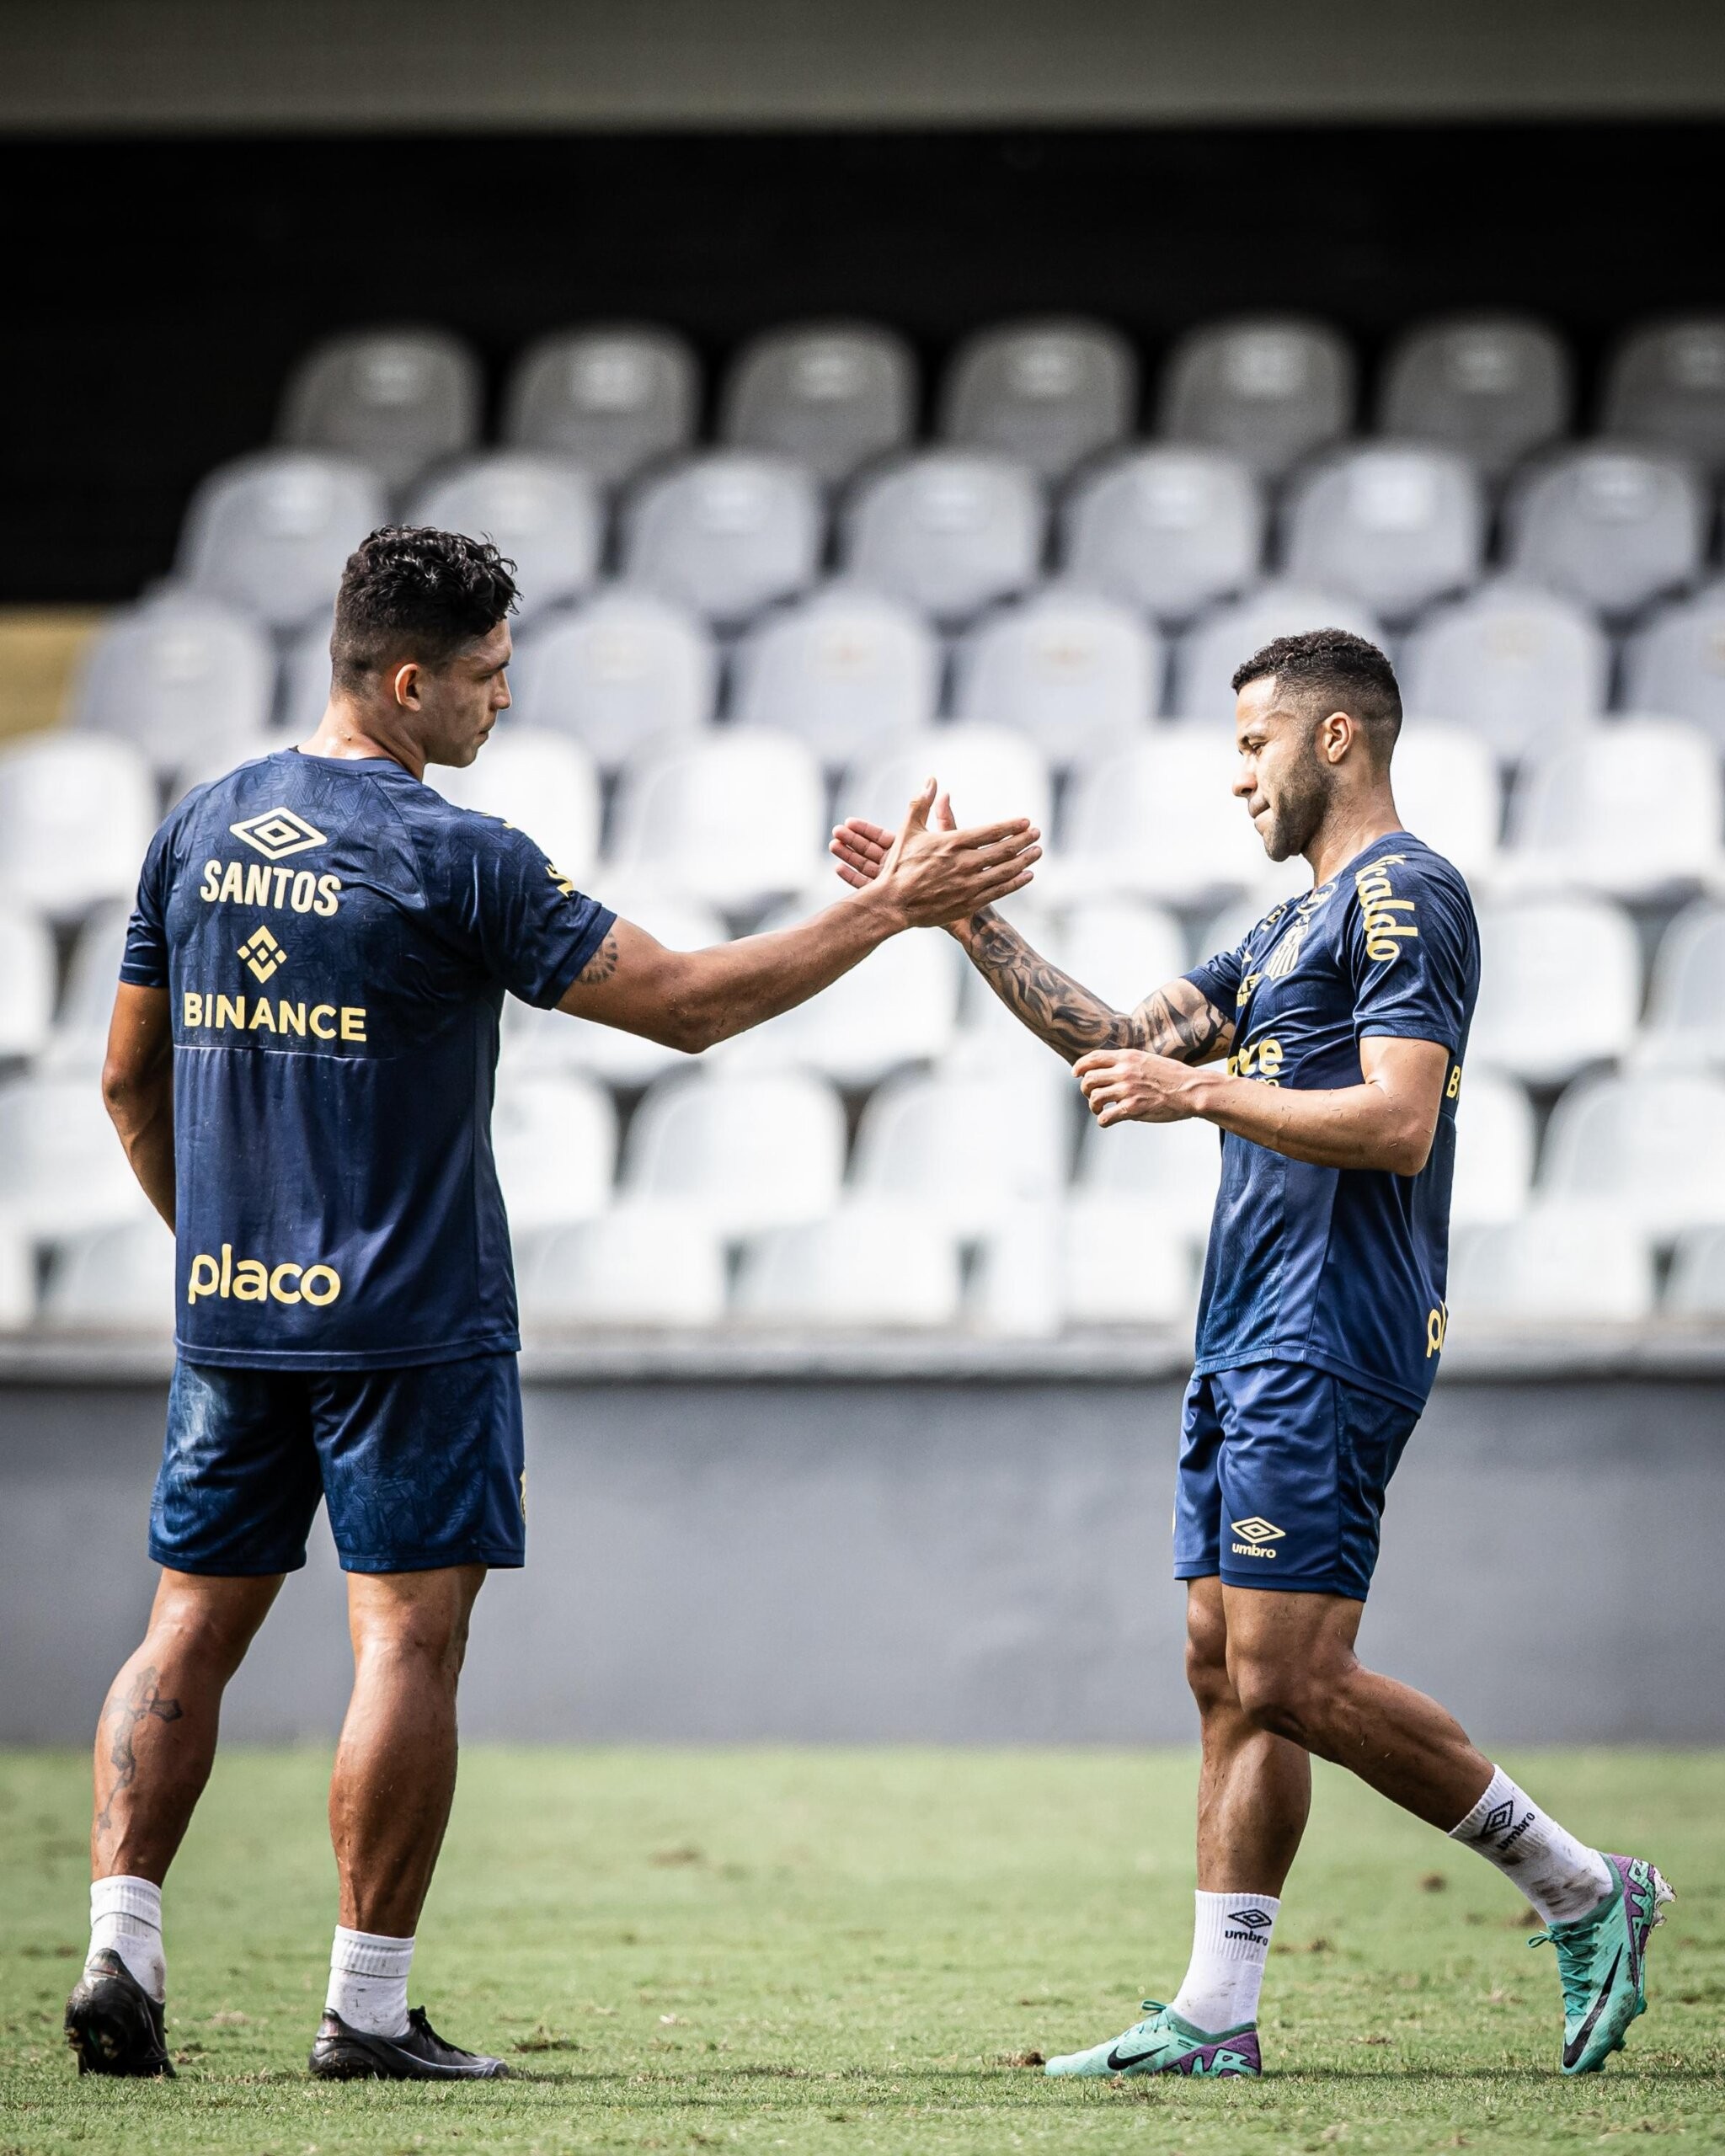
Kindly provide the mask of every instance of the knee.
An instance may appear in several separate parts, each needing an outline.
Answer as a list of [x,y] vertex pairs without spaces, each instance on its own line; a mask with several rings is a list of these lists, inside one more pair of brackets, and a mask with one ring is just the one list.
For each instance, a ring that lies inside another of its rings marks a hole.
[[416,1607],[372,1614],[353,1628],[355,1662],[410,1665],[425,1677],[451,1683],[461,1673],[468,1635],[467,1612]]
[[1233,1691],[1247,1719],[1258,1728],[1311,1748],[1313,1735],[1322,1728],[1327,1688],[1321,1673],[1273,1653],[1236,1649],[1229,1655],[1228,1672]]
[[1185,1659],[1186,1681],[1202,1714],[1237,1705],[1228,1665],[1226,1626],[1220,1611],[1193,1611],[1188,1612]]

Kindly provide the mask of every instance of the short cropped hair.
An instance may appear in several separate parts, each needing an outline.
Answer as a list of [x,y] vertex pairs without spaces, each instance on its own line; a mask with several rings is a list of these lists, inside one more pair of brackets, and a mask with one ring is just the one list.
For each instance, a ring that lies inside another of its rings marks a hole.
[[516,596],[515,567],[491,542],[428,526],[385,526],[371,532],[347,560],[337,599],[330,652],[335,686],[352,691],[395,656],[413,657],[431,669],[441,668],[466,646],[486,636],[514,610]]
[[1307,707],[1322,706],[1322,712],[1343,711],[1360,723],[1379,763],[1386,762],[1399,734],[1403,712],[1399,689],[1391,664],[1384,652],[1369,640],[1340,628],[1329,627],[1275,638],[1239,666],[1231,677],[1236,693],[1252,680],[1270,677]]

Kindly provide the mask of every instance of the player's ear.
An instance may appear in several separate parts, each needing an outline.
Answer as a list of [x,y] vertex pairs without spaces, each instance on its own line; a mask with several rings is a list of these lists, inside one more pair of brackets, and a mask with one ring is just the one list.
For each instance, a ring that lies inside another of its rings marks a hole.
[[1343,712],[1333,712],[1321,722],[1319,732],[1326,760],[1333,764],[1341,761],[1359,730],[1350,715]]
[[394,698],[398,706],[409,709],[418,709],[420,702],[419,687],[420,667],[417,662],[403,662],[395,671],[392,684]]

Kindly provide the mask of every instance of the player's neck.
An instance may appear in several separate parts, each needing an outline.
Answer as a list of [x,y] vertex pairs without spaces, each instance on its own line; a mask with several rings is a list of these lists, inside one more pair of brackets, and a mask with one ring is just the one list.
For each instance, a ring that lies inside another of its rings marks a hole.
[[1314,885],[1321,885],[1379,839],[1404,829],[1387,785],[1358,803],[1335,803],[1304,854],[1312,870]]
[[360,704],[333,694],[314,735],[299,745],[302,753],[335,760],[365,760],[385,757],[397,763],[414,778],[423,780],[426,758],[416,744],[393,720],[393,714],[375,712]]

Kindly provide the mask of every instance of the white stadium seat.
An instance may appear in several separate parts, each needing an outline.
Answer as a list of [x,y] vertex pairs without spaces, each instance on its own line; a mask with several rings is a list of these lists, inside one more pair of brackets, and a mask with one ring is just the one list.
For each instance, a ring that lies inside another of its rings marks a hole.
[[1616,1205],[1630,1214],[1657,1241],[1668,1241],[1690,1225],[1725,1224],[1725,1081],[1712,1075],[1658,1073],[1582,1080],[1559,1099],[1547,1131],[1539,1180],[1541,1197]]
[[1514,762],[1538,739],[1557,728],[1587,721],[1605,710],[1610,666],[1610,644],[1595,622],[1572,601],[1527,585],[1499,579],[1488,584],[1455,606],[1441,609],[1412,632],[1402,654],[1400,668],[1404,709],[1412,717],[1462,723],[1487,739],[1501,760]]
[[1652,1251],[1632,1217],[1606,1204],[1563,1203],[1539,1205],[1516,1220],[1460,1229],[1454,1238],[1446,1294],[1449,1338],[1508,1326],[1579,1327],[1642,1321],[1653,1313],[1655,1276]]
[[1497,1223],[1517,1218],[1525,1209],[1532,1184],[1535,1149],[1535,1123],[1532,1103],[1522,1086],[1475,1059],[1471,1044],[1457,1103],[1455,1163],[1451,1201],[1451,1219],[1455,1225]]
[[1608,442],[1564,451],[1525,476],[1512,491],[1506,506],[1507,558],[1513,573],[1562,593],[1610,618],[1627,617],[1657,597],[1694,582],[1701,569],[1707,533],[1708,504],[1696,472],[1679,461]]
[[1256,580],[1263,552],[1267,513],[1259,484],[1242,462],[1218,451],[1156,445],[1107,463],[1073,488],[1061,516],[1063,563],[1071,579],[1139,609],[1170,627],[1184,624],[1203,608],[1236,596]]
[[850,765],[841,782],[837,797],[839,817],[861,816],[896,831],[911,803],[932,775],[951,796],[954,814],[961,828],[1027,816],[1049,844],[1053,805],[1049,774],[1040,750],[1022,734],[988,723],[960,722],[876,744]]
[[847,478],[858,467],[901,446],[913,432],[917,398],[916,360],[902,337],[875,324],[836,322],[799,324],[774,329],[752,339],[734,359],[721,398],[720,434],[729,445],[788,456],[830,486]]
[[1188,332],[1175,345],[1164,366],[1158,404],[1158,431],[1174,441],[1201,443],[1236,456],[1265,479],[1279,479],[1300,459],[1348,432],[1354,402],[1354,362],[1343,340],[1327,326],[1296,318],[1266,315],[1215,323]]
[[1547,744],[1514,799],[1499,880],[1506,889],[1582,887],[1633,900],[1668,897],[1717,881],[1722,871],[1722,823],[1725,816],[1718,757],[1705,735],[1685,723],[1649,718],[1628,718],[1573,731]]
[[1631,708],[1656,712],[1685,720],[1704,729],[1717,746],[1725,750],[1725,582],[1714,582],[1686,600],[1664,609],[1627,643],[1626,648],[1626,700]]
[[1471,729],[1431,719],[1405,723],[1394,752],[1391,782],[1404,826],[1449,859],[1470,883],[1487,881],[1497,863],[1503,798],[1496,763],[1487,741]]
[[901,602],[857,586],[833,584],[758,622],[740,642],[734,659],[730,708],[733,723],[792,734],[805,741],[827,766],[841,766],[879,737],[932,724],[939,702],[942,658],[937,643],[921,617]]
[[104,900],[131,896],[157,819],[155,788],[148,766],[132,744],[109,736],[89,734],[29,736],[0,747],[0,896],[29,905],[58,922],[70,922]]
[[0,1218],[8,1218],[24,1232],[45,1241],[138,1217],[147,1207],[103,1104],[99,1087],[86,1075],[73,1076],[19,1077],[0,1084]]
[[1049,481],[1061,479],[1079,462],[1119,442],[1130,430],[1137,403],[1137,361],[1133,348],[1119,332],[1101,323],[1058,318],[993,325],[969,338],[953,356],[943,387],[940,431],[948,440],[1012,458]]
[[1537,1086],[1562,1085],[1591,1065],[1616,1059],[1626,1053],[1634,1038],[1642,997],[1640,947],[1634,922],[1619,906],[1599,898],[1555,894],[1480,907],[1481,989],[1470,1037],[1469,1055]]
[[1717,1321],[1725,1319],[1725,1226],[1690,1230],[1677,1239],[1663,1306],[1666,1314],[1675,1318]]
[[178,574],[191,588],[246,611],[275,631],[294,630],[327,613],[334,600],[347,558],[368,533],[387,521],[387,502],[377,478],[364,466],[302,451],[276,450],[220,466],[199,484],[186,513],[179,544]]
[[1038,483],[1021,466],[982,453],[951,451],[924,453],[868,479],[858,488],[845,515],[842,556],[850,574],[953,626],[973,617],[986,606],[1024,590],[1036,580],[1043,555],[1045,509]]
[[523,353],[510,373],[505,395],[503,436],[512,447],[566,457],[606,487],[619,484],[654,460],[681,450],[693,437],[700,398],[699,369],[694,354],[681,339],[659,327],[615,323],[558,333],[537,340]]
[[1335,626],[1379,642],[1382,633],[1375,618],[1357,600],[1287,583],[1272,583],[1200,621],[1181,638],[1175,656],[1171,715],[1179,719],[1220,723],[1231,744],[1236,698],[1231,680],[1237,667],[1276,637]]
[[53,937],[41,917],[30,908],[0,902],[0,1060],[35,1056],[45,1046],[53,1018],[56,985],[56,959]]
[[1188,970],[1183,933],[1176,917],[1162,908],[1130,899],[1103,899],[1073,906],[1061,916],[1049,951],[1062,970],[1122,1011],[1130,1011],[1150,994]]
[[568,1076],[531,1076],[512,1071],[498,1090],[491,1126],[497,1171],[512,1230],[524,1234],[593,1218],[609,1204],[617,1152],[617,1113],[608,1094],[595,1083]]
[[645,591],[610,587],[576,612],[527,629],[510,671],[514,715],[520,723],[566,734],[580,742],[607,771],[665,736],[691,734],[703,727],[713,716],[718,673],[717,650],[703,622],[686,609]]
[[393,488],[406,487],[430,465],[464,452],[478,436],[483,392],[478,359],[462,342],[443,330],[376,328],[344,334],[324,340],[297,364],[285,386],[278,439],[293,447],[350,456],[374,471]]
[[1066,1323],[1074,1326],[1190,1326],[1195,1315],[1199,1283],[1192,1237],[1150,1218],[1140,1199],[1100,1191],[1075,1195],[1065,1209],[1060,1225],[1062,1300]]
[[851,1187],[861,1199],[917,1206],[956,1235],[972,1237],[991,1229],[1020,1203],[1050,1202],[1065,1182],[1071,1082],[1052,1058],[1047,1079],[1015,1069],[1010,1075],[906,1075],[889,1081],[870,1096],[858,1128]]
[[1061,586],[1045,589],[1023,603],[988,617],[965,638],[958,652],[955,707],[959,719],[1007,727],[1028,735],[1055,768],[1065,768],[1131,743],[1160,708],[1163,658],[1160,638],[1133,612],[1117,601]]
[[1655,955],[1645,1029],[1636,1054],[1639,1064],[1691,1069],[1700,1063],[1725,1067],[1725,904],[1701,900],[1680,912],[1664,930]]
[[132,908],[130,899],[115,899],[96,909],[82,925],[73,945],[54,1024],[43,1049],[42,1069],[51,1073],[88,1074],[92,1081],[102,1066]]
[[962,1294],[959,1246],[951,1233],[914,1207],[852,1204],[822,1219],[770,1230],[745,1246],[732,1305],[734,1316],[753,1324],[815,1328],[925,1329],[953,1326],[958,1320]]
[[604,510],[595,483],[587,474],[555,457],[505,452],[475,458],[435,478],[414,499],[407,520],[490,540],[514,564],[518,595],[517,623],[579,597],[590,588],[599,571],[604,542]]
[[18,1331],[29,1326],[36,1315],[36,1267],[35,1250],[29,1240],[14,1224],[0,1222],[0,1331]]
[[1060,854],[1047,886],[1071,897],[1129,894],[1180,905],[1199,905],[1263,885],[1268,868],[1263,850],[1242,802],[1231,793],[1238,761],[1228,732],[1194,728],[1160,732],[1134,749],[1092,765],[1075,782],[1064,814]]
[[111,616],[84,650],[71,702],[68,719],[73,727],[120,736],[136,746],[161,776],[260,734],[270,723],[275,689],[275,659],[269,638],[251,618],[222,601],[171,590]]
[[726,1267],[723,1240],[704,1215],[672,1203],[631,1203],[592,1220],[526,1240],[518,1263],[518,1289],[523,1324],[532,1332],[550,1333],[573,1329],[705,1326],[718,1323],[724,1313]]
[[598,774],[586,750],[558,732],[512,723],[506,715],[472,764],[462,767],[428,766],[425,782],[457,806],[500,819],[531,837],[560,871],[585,889],[592,883],[599,849],[601,805]]
[[1605,428],[1623,438],[1652,444],[1716,472],[1725,467],[1725,315],[1685,316],[1641,324],[1627,333],[1608,362],[1602,418]]
[[809,887],[826,870],[825,791],[819,769],[805,744],[790,737],[759,729],[725,728],[686,743],[674,742],[632,758],[623,770],[615,807],[610,864],[628,875],[719,908],[745,910]]
[[1434,601],[1466,589],[1479,575],[1487,516],[1481,484],[1467,462],[1453,452],[1404,444],[1372,444],[1342,451],[1308,470],[1293,485],[1286,515],[1285,568],[1290,579],[1347,595],[1388,622],[1404,622]]
[[1429,442],[1463,454],[1487,479],[1499,479],[1522,459],[1566,430],[1573,392],[1569,357],[1560,339],[1541,322],[1509,314],[1457,316],[1419,324],[1399,338],[1386,361],[1377,416],[1379,432],[1391,438]]
[[843,1106],[831,1086],[800,1071],[726,1075],[716,1071],[675,1075],[655,1083],[638,1109],[625,1140],[622,1192],[627,1199],[670,1200],[701,1214],[722,1235],[738,1236],[822,1217],[836,1203],[843,1175],[846,1134]]
[[1137,1203],[1149,1224],[1194,1238],[1207,1237],[1220,1174],[1220,1136],[1215,1126],[1196,1118],[1159,1126],[1132,1121],[1105,1129],[1087,1116],[1079,1152],[1075,1193],[1087,1199],[1105,1198]]
[[734,451],[714,451],[698,456],[643,483],[625,510],[622,555],[625,576],[723,626],[738,626],[766,606],[805,589],[815,578],[822,547],[822,510],[809,475],[782,460]]
[[170,1338],[176,1320],[175,1244],[173,1234],[154,1214],[68,1238],[56,1245],[42,1301],[42,1319],[50,1327],[85,1332],[145,1333]]

